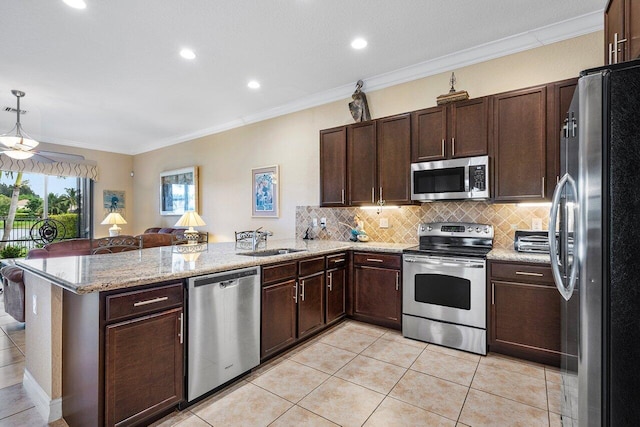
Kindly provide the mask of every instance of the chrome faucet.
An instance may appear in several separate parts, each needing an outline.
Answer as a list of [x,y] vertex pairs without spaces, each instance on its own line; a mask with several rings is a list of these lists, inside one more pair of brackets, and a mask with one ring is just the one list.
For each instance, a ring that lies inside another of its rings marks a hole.
[[262,232],[259,231],[263,228],[261,227],[260,227],[253,231],[252,238],[252,250],[254,251],[258,248],[259,243],[263,241],[266,242],[267,236],[270,236],[274,234],[270,231],[266,231]]

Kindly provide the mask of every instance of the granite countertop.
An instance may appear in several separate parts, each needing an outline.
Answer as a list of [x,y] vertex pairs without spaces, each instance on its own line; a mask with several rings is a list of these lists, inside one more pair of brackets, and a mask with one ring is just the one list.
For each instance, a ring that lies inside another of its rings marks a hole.
[[16,260],[17,265],[46,279],[53,283],[77,294],[82,294],[119,289],[158,282],[184,278],[242,268],[274,263],[351,249],[381,252],[399,253],[413,244],[345,242],[341,241],[287,239],[270,241],[265,249],[292,248],[304,250],[300,252],[262,257],[241,255],[245,250],[237,250],[234,242],[226,243],[211,243],[207,245],[207,250],[193,254],[175,253],[175,247],[169,246],[112,254],[25,260]]
[[497,248],[493,248],[487,256],[487,260],[506,261],[526,262],[533,263],[550,264],[550,254],[542,254],[519,252],[513,249]]

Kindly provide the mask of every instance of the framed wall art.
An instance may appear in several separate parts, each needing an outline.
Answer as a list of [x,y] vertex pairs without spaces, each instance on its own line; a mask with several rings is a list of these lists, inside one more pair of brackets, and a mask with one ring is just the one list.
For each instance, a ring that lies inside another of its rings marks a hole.
[[252,217],[273,217],[277,218],[279,215],[279,182],[279,169],[278,165],[270,166],[252,169]]
[[198,211],[198,170],[197,166],[184,168],[160,173],[160,215],[181,215],[187,211]]
[[125,207],[125,191],[111,190],[103,190],[103,206],[105,211],[112,212],[121,212]]

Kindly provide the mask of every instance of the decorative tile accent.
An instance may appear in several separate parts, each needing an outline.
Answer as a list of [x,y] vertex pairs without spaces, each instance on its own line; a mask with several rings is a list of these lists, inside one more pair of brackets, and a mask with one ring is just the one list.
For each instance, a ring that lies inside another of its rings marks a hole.
[[[514,229],[531,229],[531,218],[541,218],[543,229],[548,229],[549,210],[545,207],[524,207],[513,204],[493,204],[486,202],[462,201],[442,202],[426,203],[419,206],[403,206],[398,209],[383,210],[378,214],[376,210],[364,210],[356,207],[342,208],[324,208],[316,206],[297,206],[296,211],[296,238],[302,238],[309,227],[311,236],[317,239],[334,240],[348,240],[350,236],[349,226],[353,225],[356,214],[364,223],[364,228],[372,241],[417,244],[417,225],[422,222],[442,222],[449,221],[486,223],[494,226],[494,247],[513,248]],[[314,217],[318,219],[327,218],[327,227],[324,231],[319,227],[312,227]],[[379,218],[388,218],[390,228],[379,228]]]

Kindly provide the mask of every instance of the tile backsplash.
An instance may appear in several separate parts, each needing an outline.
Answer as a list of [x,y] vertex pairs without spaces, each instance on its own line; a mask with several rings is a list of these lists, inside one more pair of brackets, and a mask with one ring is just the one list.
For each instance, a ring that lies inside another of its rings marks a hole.
[[[531,229],[533,219],[541,219],[542,227],[545,231],[548,227],[549,207],[540,206],[519,206],[515,204],[494,204],[486,202],[463,201],[426,203],[418,206],[404,206],[397,209],[385,209],[379,213],[375,210],[366,210],[354,207],[348,208],[324,208],[316,206],[296,206],[296,237],[301,238],[310,226],[310,234],[317,239],[340,240],[349,240],[350,230],[346,224],[353,225],[356,214],[364,223],[364,228],[372,241],[399,243],[417,243],[417,225],[422,222],[441,222],[448,221],[486,223],[494,226],[494,247],[513,248],[514,229]],[[326,218],[327,226],[323,231],[319,226],[313,227],[313,218],[319,223],[321,218]],[[388,219],[388,228],[380,228],[380,219]]]

